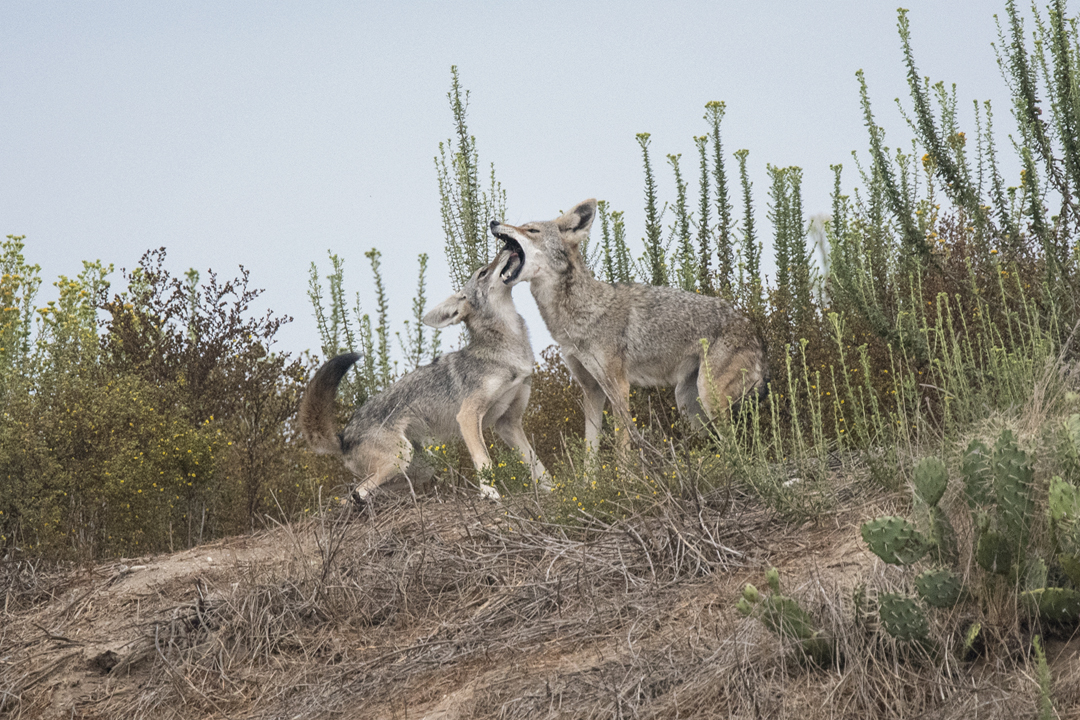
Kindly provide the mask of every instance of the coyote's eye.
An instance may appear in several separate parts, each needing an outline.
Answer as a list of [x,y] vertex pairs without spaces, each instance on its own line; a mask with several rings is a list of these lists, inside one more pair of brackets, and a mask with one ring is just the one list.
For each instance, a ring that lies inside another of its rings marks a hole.
[[478,275],[478,279],[482,279],[486,276],[488,272],[487,268],[481,270]]
[[532,234],[539,234],[541,230],[534,228],[527,228],[526,231]]

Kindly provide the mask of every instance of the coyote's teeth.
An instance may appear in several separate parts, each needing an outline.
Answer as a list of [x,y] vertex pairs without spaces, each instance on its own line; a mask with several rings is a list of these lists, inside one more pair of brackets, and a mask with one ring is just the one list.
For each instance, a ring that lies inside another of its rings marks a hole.
[[514,280],[519,272],[523,263],[522,258],[517,252],[513,252],[509,256],[500,274],[500,278],[504,282],[508,283]]

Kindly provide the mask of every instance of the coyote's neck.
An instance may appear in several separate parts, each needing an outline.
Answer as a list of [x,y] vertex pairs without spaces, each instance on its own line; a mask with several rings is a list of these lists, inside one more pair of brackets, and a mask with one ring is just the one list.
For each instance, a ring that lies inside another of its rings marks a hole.
[[469,335],[469,347],[475,352],[491,355],[497,359],[508,360],[531,367],[533,363],[533,356],[524,319],[517,313],[512,304],[508,303],[508,307],[498,307],[494,313],[470,315],[465,322]]
[[562,345],[573,344],[588,335],[590,323],[600,297],[614,290],[612,286],[593,277],[579,256],[570,256],[566,271],[546,277],[536,277],[530,281],[530,288],[541,315],[553,338]]

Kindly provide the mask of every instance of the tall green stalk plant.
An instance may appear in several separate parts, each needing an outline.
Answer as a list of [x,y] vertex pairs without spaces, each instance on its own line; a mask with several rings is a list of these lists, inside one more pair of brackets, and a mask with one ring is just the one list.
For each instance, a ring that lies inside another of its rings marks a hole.
[[453,286],[459,289],[466,282],[474,270],[489,261],[494,251],[494,240],[488,231],[488,224],[492,219],[503,220],[506,210],[506,194],[495,176],[494,164],[490,166],[487,189],[482,188],[476,138],[469,133],[467,122],[469,93],[461,88],[457,66],[451,66],[451,89],[448,94],[455,130],[455,138],[439,144],[439,154],[435,158],[440,200],[440,209],[445,240],[445,249]]

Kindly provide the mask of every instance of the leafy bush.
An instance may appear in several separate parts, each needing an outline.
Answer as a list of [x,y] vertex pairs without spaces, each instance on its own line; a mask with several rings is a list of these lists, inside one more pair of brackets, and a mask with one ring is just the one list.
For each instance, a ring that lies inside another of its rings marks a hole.
[[208,423],[192,429],[183,418],[169,412],[169,399],[155,387],[133,376],[103,381],[98,373],[75,373],[54,384],[46,393],[10,406],[5,418],[8,426],[0,443],[0,464],[7,478],[1,497],[5,540],[16,537],[25,548],[57,549],[66,543],[76,550],[93,549],[107,555],[123,554],[187,544],[202,537],[201,517],[224,443],[221,430]]
[[[320,464],[311,465],[297,449],[287,422],[295,410],[308,368],[268,348],[285,318],[249,317],[249,307],[259,292],[248,288],[248,273],[222,284],[212,272],[203,285],[193,270],[181,281],[164,270],[164,250],[147,253],[137,268],[126,275],[128,290],[108,298],[110,267],[88,262],[77,279],[58,279],[59,298],[36,311],[38,318],[31,331],[33,292],[39,284],[38,269],[23,263],[21,239],[9,238],[3,249],[6,272],[2,291],[20,310],[4,328],[20,361],[4,367],[0,446],[0,545],[25,552],[99,556],[185,547],[223,534],[247,531],[267,512],[293,515],[310,506],[327,474]],[[98,310],[105,309],[110,317],[99,324]]]

